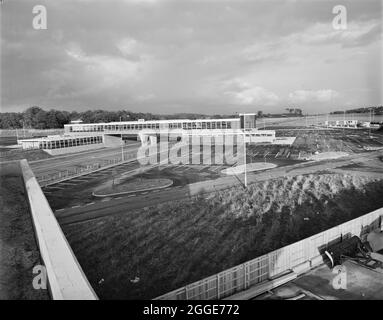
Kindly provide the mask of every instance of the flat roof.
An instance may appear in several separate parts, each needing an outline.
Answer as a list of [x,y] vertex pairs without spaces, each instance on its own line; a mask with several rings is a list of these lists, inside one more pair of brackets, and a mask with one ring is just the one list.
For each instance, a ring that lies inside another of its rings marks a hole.
[[67,140],[72,140],[78,138],[85,138],[98,137],[102,135],[98,134],[95,133],[94,135],[61,135],[55,135],[44,137],[35,138],[25,139],[19,139],[18,142],[43,142],[48,141]]
[[160,120],[130,121],[115,122],[97,123],[92,123],[70,124],[66,124],[63,126],[75,126],[80,125],[78,126],[91,125],[116,125],[133,124],[154,123],[172,123],[189,122],[193,123],[194,122],[204,122],[231,121],[238,121],[239,123],[240,118],[228,118],[224,119],[197,119],[193,120],[187,119],[180,119],[164,120]]

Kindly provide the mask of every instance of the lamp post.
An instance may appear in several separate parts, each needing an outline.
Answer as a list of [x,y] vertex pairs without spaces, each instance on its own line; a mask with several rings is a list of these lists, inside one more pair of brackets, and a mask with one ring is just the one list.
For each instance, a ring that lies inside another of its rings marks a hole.
[[244,180],[245,188],[247,188],[247,172],[246,155],[246,122],[245,120],[246,114],[243,114],[244,119],[243,120],[243,127],[244,125],[243,132],[243,136],[244,142],[243,140],[244,150]]
[[245,178],[244,182],[245,184],[246,189],[247,187],[247,171],[246,156],[246,139],[245,139],[246,137],[244,132],[244,166]]

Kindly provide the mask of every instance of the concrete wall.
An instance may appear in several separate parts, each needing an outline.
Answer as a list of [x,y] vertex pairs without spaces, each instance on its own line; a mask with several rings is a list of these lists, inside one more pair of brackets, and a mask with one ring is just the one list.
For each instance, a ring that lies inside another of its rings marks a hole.
[[20,164],[31,211],[33,223],[40,252],[43,261],[46,268],[50,292],[53,299],[62,300],[66,299],[71,300],[81,299],[82,300],[95,300],[97,297],[86,277],[63,233],[35,177],[26,160],[22,160]]

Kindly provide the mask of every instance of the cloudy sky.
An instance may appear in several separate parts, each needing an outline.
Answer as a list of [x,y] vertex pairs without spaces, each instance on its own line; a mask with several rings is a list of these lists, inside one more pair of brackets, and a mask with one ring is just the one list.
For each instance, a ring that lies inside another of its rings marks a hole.
[[[68,110],[106,109],[113,110],[121,109],[157,113],[192,112],[225,114],[245,111],[282,112],[286,106],[298,106],[311,113],[322,112],[345,108],[383,104],[382,91],[382,15],[382,1],[323,1],[189,0],[5,0],[0,9],[2,13],[1,48],[2,111],[20,111],[31,105]],[[47,8],[47,30],[36,30],[32,28],[33,8],[38,3]],[[333,28],[333,6],[343,4],[347,10],[347,27],[344,31]]]

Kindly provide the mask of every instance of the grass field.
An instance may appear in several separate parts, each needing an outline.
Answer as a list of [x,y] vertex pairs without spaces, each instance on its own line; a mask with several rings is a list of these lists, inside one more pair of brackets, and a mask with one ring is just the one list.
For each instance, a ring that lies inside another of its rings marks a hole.
[[[288,177],[253,184],[247,190],[237,187],[217,192],[207,199],[202,196],[145,209],[112,216],[74,225],[64,226],[64,231],[82,267],[100,298],[138,299],[143,298],[152,298],[228,268],[376,209],[383,206],[383,181],[370,177],[323,173],[322,174]],[[130,282],[137,276],[141,279],[138,283]]]

